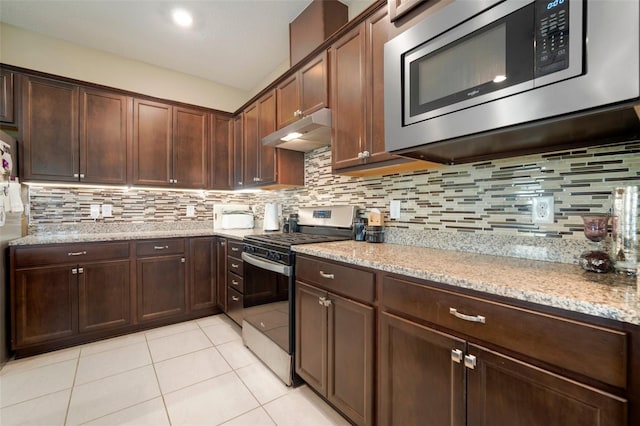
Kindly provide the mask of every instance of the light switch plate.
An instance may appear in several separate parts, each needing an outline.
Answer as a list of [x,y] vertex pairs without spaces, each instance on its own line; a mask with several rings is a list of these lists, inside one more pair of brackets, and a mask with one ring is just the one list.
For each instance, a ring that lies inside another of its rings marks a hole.
[[102,207],[102,216],[105,217],[111,217],[112,215],[112,205],[110,204],[103,204]]
[[400,208],[401,204],[400,200],[391,200],[390,203],[390,219],[400,219]]

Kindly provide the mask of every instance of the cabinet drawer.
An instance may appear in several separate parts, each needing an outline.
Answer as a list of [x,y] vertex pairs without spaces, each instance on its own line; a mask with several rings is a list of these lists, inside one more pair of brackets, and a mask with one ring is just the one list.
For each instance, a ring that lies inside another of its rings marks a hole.
[[[628,341],[626,333],[581,322],[457,293],[386,276],[383,281],[382,298],[383,307],[447,328],[483,342],[488,342],[524,355],[600,381],[621,388],[626,388]],[[469,321],[479,316],[484,317],[484,323]]]
[[239,276],[243,276],[243,261],[239,259],[234,257],[228,256],[227,259],[227,271],[235,274]]
[[52,246],[38,246],[18,247],[14,248],[13,253],[16,268],[22,268],[42,265],[72,263],[81,263],[91,261],[125,259],[129,257],[129,242],[110,242],[108,243],[60,244]]
[[296,263],[296,279],[302,281],[315,284],[329,291],[333,291],[339,294],[366,302],[371,303],[375,300],[375,274],[372,272],[345,265],[325,261],[310,257],[298,256]]
[[227,286],[241,293],[244,293],[244,288],[243,277],[238,276],[234,273],[229,273],[227,276]]
[[228,241],[228,255],[240,259],[243,247],[243,243],[239,241],[229,240]]
[[183,254],[185,251],[185,246],[184,239],[180,238],[176,239],[172,239],[150,240],[140,241],[136,243],[136,252],[138,257],[145,256],[156,256],[172,254]]
[[243,295],[236,291],[228,287],[227,300],[227,315],[239,325],[242,325],[243,318],[244,314],[243,303]]

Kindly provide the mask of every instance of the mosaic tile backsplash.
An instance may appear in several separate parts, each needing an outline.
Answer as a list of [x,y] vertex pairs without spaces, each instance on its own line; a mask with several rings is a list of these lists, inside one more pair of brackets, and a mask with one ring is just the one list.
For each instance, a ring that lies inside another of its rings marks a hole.
[[[439,246],[448,241],[456,250],[475,251],[470,240],[490,242],[481,252],[500,249],[495,245],[508,241],[518,243],[520,253],[514,253],[512,247],[507,255],[548,260],[573,261],[578,252],[588,246],[582,232],[581,214],[610,211],[613,189],[619,186],[640,185],[640,140],[601,147],[579,149],[463,165],[447,166],[415,172],[363,178],[331,174],[331,147],[323,147],[305,154],[305,188],[271,191],[245,192],[187,191],[171,191],[136,189],[65,187],[31,185],[29,191],[30,221],[29,233],[36,233],[50,225],[88,223],[95,222],[90,217],[90,204],[113,204],[113,217],[96,219],[101,223],[128,223],[199,222],[209,227],[213,219],[213,203],[241,203],[253,205],[257,223],[262,219],[264,202],[282,203],[284,215],[296,211],[298,206],[314,206],[324,204],[354,204],[361,208],[364,215],[372,208],[380,208],[386,216],[387,242],[405,242],[415,240],[416,245]],[[554,224],[533,224],[531,218],[532,199],[539,196],[554,196]],[[565,248],[570,252],[566,259],[529,253],[527,246],[554,246],[559,253]],[[401,219],[389,220],[389,200],[401,200]],[[196,207],[196,217],[185,217],[188,204]],[[463,241],[458,247],[454,241]]]

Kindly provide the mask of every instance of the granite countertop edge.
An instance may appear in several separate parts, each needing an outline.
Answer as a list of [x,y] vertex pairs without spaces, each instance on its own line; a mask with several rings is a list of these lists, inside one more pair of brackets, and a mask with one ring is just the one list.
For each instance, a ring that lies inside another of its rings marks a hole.
[[[296,252],[419,279],[432,281],[456,287],[562,309],[640,326],[640,297],[636,278],[609,274],[597,274],[583,271],[579,266],[575,265],[434,249],[419,247],[411,247],[394,244],[366,244],[349,241],[319,244],[309,244],[294,246]],[[467,266],[457,268],[444,266],[447,257],[451,257],[451,263],[459,262]],[[436,258],[435,263],[421,262],[410,264],[412,258]],[[527,275],[532,279],[525,283]],[[566,287],[558,283],[567,282]],[[405,256],[395,256],[401,253]]]

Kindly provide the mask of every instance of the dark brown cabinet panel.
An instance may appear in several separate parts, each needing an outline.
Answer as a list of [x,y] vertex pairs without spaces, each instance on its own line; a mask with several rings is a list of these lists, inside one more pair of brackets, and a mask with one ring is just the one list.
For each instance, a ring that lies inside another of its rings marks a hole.
[[223,312],[227,312],[227,273],[226,269],[227,253],[227,239],[218,236],[216,243],[217,245],[216,259],[217,273],[216,272],[217,282],[217,300],[218,306]]
[[334,169],[340,169],[361,164],[362,153],[364,152],[366,134],[365,129],[366,77],[365,72],[365,23],[360,25],[337,41],[330,49],[331,82],[332,134],[332,164]]
[[185,259],[183,255],[170,255],[166,256],[142,258],[137,259],[137,315],[140,322],[154,320],[183,314],[186,310]]
[[298,281],[296,285],[296,309],[295,313],[296,337],[296,372],[301,378],[321,394],[326,395],[327,391],[328,343],[328,321],[326,309],[323,305],[319,304],[320,297],[325,297],[327,292],[304,284]]
[[209,184],[208,162],[209,150],[209,114],[203,110],[191,109],[180,107],[173,107],[173,125],[172,156],[170,161],[172,165],[172,177],[170,181],[174,186],[185,188],[193,188],[206,189]]
[[244,309],[243,294],[231,288],[227,288],[227,309],[226,314],[235,322],[239,325],[242,325],[244,314]]
[[189,239],[189,265],[190,295],[190,310],[196,310],[211,309],[215,307],[217,303],[216,272],[216,243],[214,237],[198,237]]
[[128,259],[115,261],[90,263],[84,263],[76,268],[78,276],[79,290],[78,289],[79,332],[87,332],[126,325],[130,323],[130,263]]
[[244,138],[243,134],[244,130],[243,122],[244,124],[243,114],[241,113],[234,117],[233,122],[233,189],[242,189],[244,186]]
[[8,124],[15,124],[15,114],[14,92],[15,84],[15,72],[0,68],[0,122]]
[[171,105],[139,99],[134,99],[133,130],[133,184],[140,185],[167,186],[172,178],[172,109]]
[[243,283],[244,275],[244,264],[241,258],[243,244],[241,240],[226,239],[226,256],[225,260],[226,280],[220,284],[226,286],[226,298],[227,308],[226,312],[229,317],[239,325],[242,326],[242,322],[244,317],[244,308],[247,304]]
[[254,103],[245,109],[243,113],[243,135],[244,139],[243,148],[243,187],[248,187],[255,186],[258,175],[258,169],[260,150],[258,143],[259,139],[258,103]]
[[128,147],[131,106],[131,98],[113,93],[94,89],[80,88],[80,131],[79,135],[80,181],[88,183],[127,184]]
[[471,426],[490,425],[494,426],[531,425],[560,426],[573,425],[597,426],[602,425],[627,425],[627,401],[590,387],[548,372],[525,363],[478,346],[470,344],[467,352],[478,360],[474,368],[467,368],[468,383],[467,388],[467,424]]
[[[317,261],[313,258],[301,256],[297,259],[296,267],[301,272],[296,281],[296,306],[295,310],[296,326],[296,373],[337,408],[353,422],[359,425],[374,425],[374,348],[375,318],[374,307],[332,292],[327,290],[334,288],[344,289],[363,279],[362,287],[370,287],[372,291],[375,284],[372,278],[365,275],[365,271],[356,268],[350,273],[351,268],[331,262]],[[326,278],[316,286],[309,283],[316,281],[316,273]],[[318,266],[324,271],[320,272],[313,267]]]
[[78,332],[78,296],[77,271],[73,273],[74,267],[68,266],[44,267],[19,270],[15,272],[15,277],[12,287],[12,349],[72,336]]
[[21,163],[20,172],[23,180],[79,181],[78,140],[78,86],[52,80],[28,76],[23,76],[21,81],[22,89],[22,123],[20,127],[20,137],[22,141],[20,155]]
[[258,120],[259,126],[257,143],[258,153],[258,169],[259,173],[256,178],[256,184],[261,185],[275,183],[276,179],[276,149],[270,146],[264,146],[262,143],[262,138],[272,133],[276,130],[276,97],[275,90],[268,93],[258,100]]
[[383,312],[380,316],[379,367],[379,415],[378,424],[383,425],[400,425],[419,424],[427,426],[437,426],[444,425],[461,426],[465,425],[465,384],[464,369],[451,358],[452,352],[457,350],[462,355],[465,349],[465,344],[463,340]]
[[231,117],[214,114],[210,114],[211,119],[210,158],[210,174],[211,178],[210,185],[211,189],[229,190],[234,188],[234,121]]
[[327,106],[328,102],[327,54],[324,50],[321,54],[307,63],[298,71],[282,82],[276,87],[277,109],[277,128],[279,129],[286,126],[311,113]]

